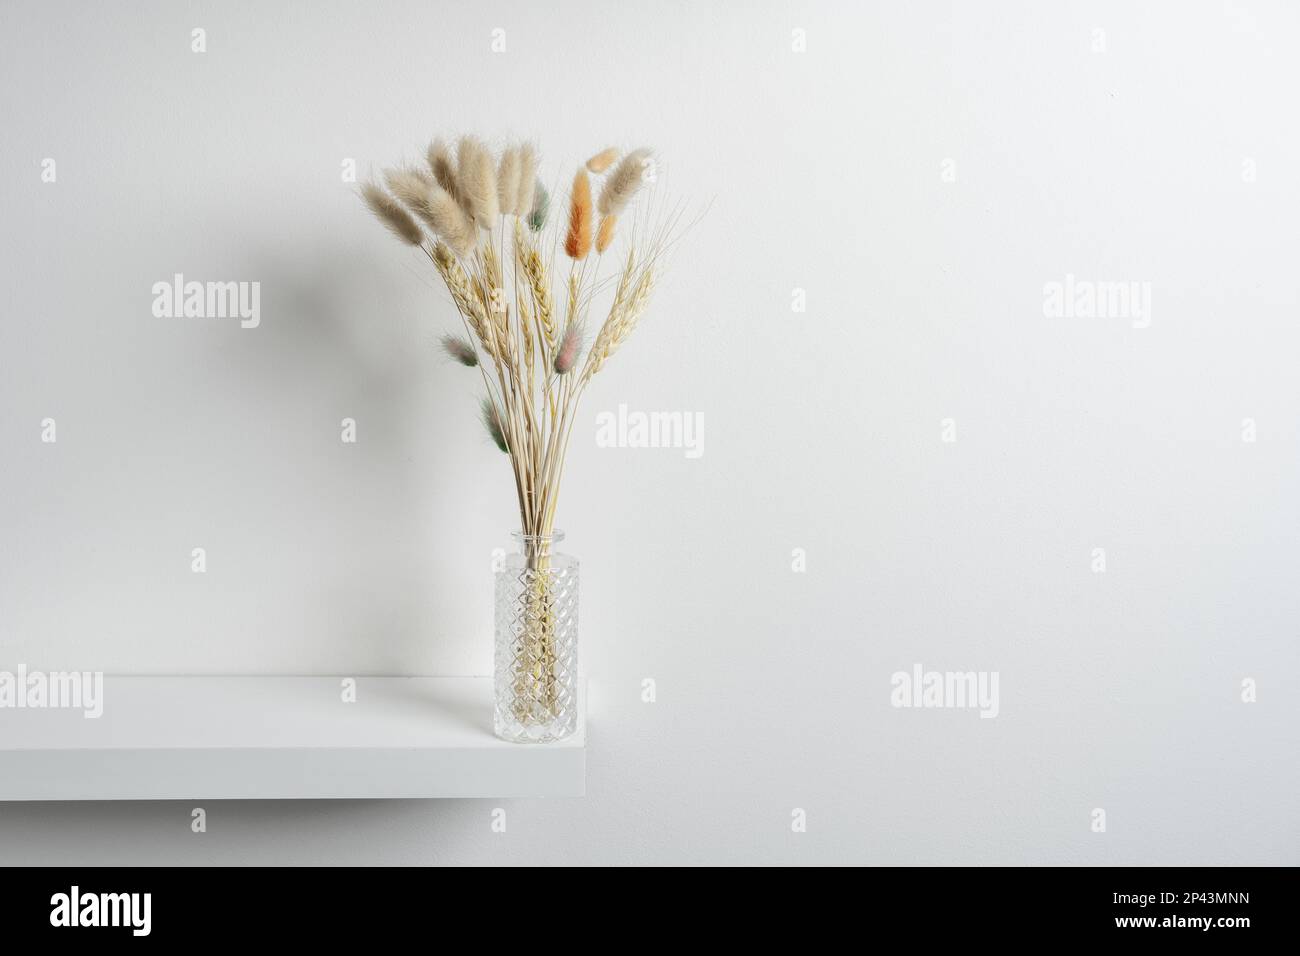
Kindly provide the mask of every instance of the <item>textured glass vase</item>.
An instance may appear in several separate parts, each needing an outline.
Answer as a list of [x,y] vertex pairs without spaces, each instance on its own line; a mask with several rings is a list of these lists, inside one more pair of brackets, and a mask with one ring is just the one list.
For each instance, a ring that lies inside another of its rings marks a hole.
[[495,697],[494,726],[497,737],[516,742],[551,742],[571,735],[577,728],[578,561],[553,549],[564,539],[562,531],[547,535],[513,534],[520,551],[507,556],[495,579]]

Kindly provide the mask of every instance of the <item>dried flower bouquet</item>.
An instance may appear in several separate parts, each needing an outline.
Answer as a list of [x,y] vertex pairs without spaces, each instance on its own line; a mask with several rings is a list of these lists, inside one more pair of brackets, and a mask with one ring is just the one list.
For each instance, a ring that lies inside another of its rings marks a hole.
[[[494,443],[510,457],[517,490],[521,526],[525,534],[542,537],[552,532],[566,451],[578,401],[589,382],[630,335],[645,310],[656,282],[656,267],[668,243],[669,219],[637,235],[633,229],[613,277],[614,293],[589,349],[583,354],[593,301],[611,279],[601,279],[601,262],[617,236],[619,220],[653,168],[650,150],[640,148],[621,157],[612,147],[594,155],[574,176],[561,248],[570,265],[558,299],[552,287],[555,250],[543,241],[551,201],[538,177],[536,153],[529,144],[506,147],[497,159],[478,138],[462,137],[454,153],[439,139],[428,148],[428,168],[392,168],[383,174],[387,190],[372,182],[362,187],[366,203],[400,240],[423,249],[440,274],[465,325],[465,335],[444,336],[443,347],[458,363],[480,369],[486,394],[481,413]],[[593,202],[591,176],[604,177],[597,199]]]
[[[367,183],[361,193],[373,213],[401,240],[422,250],[438,271],[461,318],[465,333],[443,336],[442,347],[457,363],[480,370],[484,391],[481,414],[491,440],[510,458],[517,494],[526,585],[513,616],[507,681],[512,683],[508,717],[522,727],[552,722],[567,704],[562,683],[568,667],[563,658],[564,625],[555,616],[568,594],[557,594],[550,547],[567,449],[578,403],[589,383],[632,333],[648,304],[678,215],[628,215],[633,198],[654,173],[651,151],[606,149],[591,157],[573,176],[565,219],[548,231],[550,196],[538,177],[536,152],[530,144],[510,145],[495,156],[481,140],[466,135],[452,148],[438,139],[427,150],[427,164],[385,170],[383,184]],[[498,664],[501,658],[501,595],[498,599]],[[553,288],[553,275],[564,270],[568,266],[559,289]],[[611,252],[617,238],[625,239],[626,251]],[[614,265],[601,275],[607,252]],[[547,732],[521,739],[555,739]],[[593,176],[600,188],[593,200]],[[594,327],[592,313],[604,316]]]

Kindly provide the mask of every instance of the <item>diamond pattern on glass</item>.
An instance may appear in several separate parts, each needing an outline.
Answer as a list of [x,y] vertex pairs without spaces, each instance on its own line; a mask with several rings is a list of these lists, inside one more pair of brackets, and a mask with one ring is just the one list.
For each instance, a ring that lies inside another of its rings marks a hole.
[[495,733],[505,739],[521,742],[548,742],[570,736],[577,728],[578,567],[573,563],[541,570],[508,566],[496,574],[495,599]]

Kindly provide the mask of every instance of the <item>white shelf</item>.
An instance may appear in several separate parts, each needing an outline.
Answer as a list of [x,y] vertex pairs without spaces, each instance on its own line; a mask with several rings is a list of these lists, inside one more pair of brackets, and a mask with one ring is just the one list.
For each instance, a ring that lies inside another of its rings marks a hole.
[[355,703],[341,701],[341,677],[133,677],[107,675],[104,679],[102,717],[87,720],[81,710],[0,708],[0,800],[165,800],[583,796],[585,791],[585,695],[580,688],[579,731],[566,741],[544,745],[511,744],[492,734],[492,682],[490,678],[358,678]]

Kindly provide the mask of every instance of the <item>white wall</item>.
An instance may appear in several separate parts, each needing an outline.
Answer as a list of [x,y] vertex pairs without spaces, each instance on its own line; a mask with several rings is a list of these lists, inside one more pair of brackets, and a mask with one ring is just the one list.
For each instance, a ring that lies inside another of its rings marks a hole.
[[[587,799],[510,803],[507,835],[490,833],[490,802],[229,805],[210,810],[208,835],[189,833],[189,808],[170,804],[0,806],[3,862],[441,862],[1300,863],[1297,788],[1298,299],[1297,8],[1279,3],[326,3],[10,3],[0,13],[4,317],[0,345],[0,666],[166,673],[489,673],[490,555],[512,526],[509,474],[475,422],[472,380],[438,358],[433,341],[454,319],[431,271],[370,221],[339,169],[348,156],[365,172],[419,152],[434,133],[536,138],[553,180],[608,143],[657,147],[667,190],[710,212],[687,238],[647,320],[594,388],[572,450],[561,523],[584,566],[582,661],[594,691]],[[891,708],[890,675],[914,665],[1000,673],[1000,716]],[[262,283],[262,325],[153,317],[151,285],[173,275]],[[705,452],[596,448],[594,416],[618,406],[703,413]],[[1044,317],[1044,285],[1064,278],[1151,283],[1151,321]],[[341,418],[358,420],[359,443],[339,442]],[[207,548],[208,573],[190,573],[191,548]],[[1258,680],[1258,703],[1240,702],[1242,679]],[[190,52],[191,28],[207,30],[207,53]],[[1089,832],[1095,807],[1107,810],[1107,833]],[[790,832],[794,807],[807,810],[807,833]],[[57,420],[57,444],[40,441],[45,417]],[[657,703],[640,702],[645,677],[657,680]],[[791,572],[793,548],[806,549],[807,573]]]

